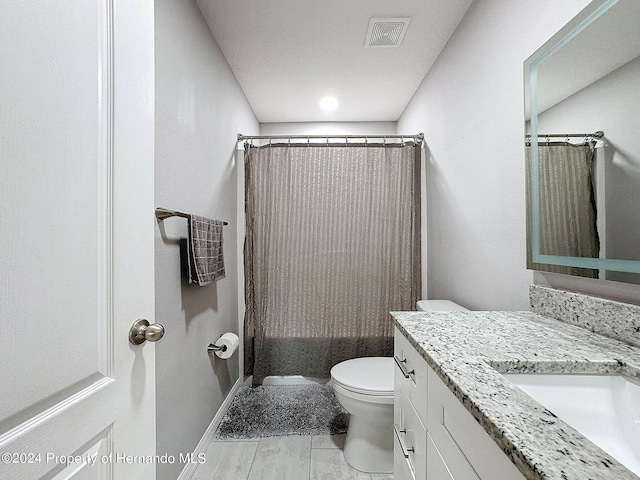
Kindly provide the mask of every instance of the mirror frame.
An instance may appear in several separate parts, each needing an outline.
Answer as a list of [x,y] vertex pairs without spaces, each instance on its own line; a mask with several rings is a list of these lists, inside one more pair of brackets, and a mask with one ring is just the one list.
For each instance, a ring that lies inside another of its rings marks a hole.
[[[619,0],[594,0],[566,25],[524,62],[524,89],[525,111],[525,124],[530,113],[530,133],[532,139],[538,139],[537,72],[538,65],[570,41],[610,9]],[[623,272],[640,273],[640,261],[619,259],[563,256],[540,254],[539,176],[538,171],[538,141],[531,141],[531,220],[531,237],[526,240],[531,243],[532,261],[536,263]]]

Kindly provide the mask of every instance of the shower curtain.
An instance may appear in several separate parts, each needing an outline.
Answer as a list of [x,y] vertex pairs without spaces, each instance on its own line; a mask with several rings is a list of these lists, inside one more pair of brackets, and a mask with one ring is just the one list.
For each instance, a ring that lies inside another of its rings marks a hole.
[[326,145],[306,144],[245,146],[246,217],[245,264],[245,373],[258,385],[266,375],[299,375],[327,378],[331,367],[340,361],[361,356],[391,356],[393,352],[393,328],[389,311],[414,309],[420,290],[420,145],[409,143],[385,145]]
[[[593,170],[594,148],[592,144],[576,145],[565,143],[540,143],[538,148],[539,196],[540,254],[597,258],[599,254],[599,240],[596,222],[595,194],[593,184]],[[536,270],[598,278],[598,270],[583,268],[536,263],[532,261],[531,241],[527,240],[527,268]],[[531,240],[531,146],[526,146],[527,190],[527,238]]]

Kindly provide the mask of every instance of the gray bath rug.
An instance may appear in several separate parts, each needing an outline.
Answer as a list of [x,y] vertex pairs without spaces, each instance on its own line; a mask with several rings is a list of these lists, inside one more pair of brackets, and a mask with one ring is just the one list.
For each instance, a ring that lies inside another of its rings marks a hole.
[[242,386],[237,392],[227,412],[223,417],[216,433],[216,438],[223,439],[236,438],[234,439],[294,435],[325,435],[346,433],[348,425],[348,414],[338,402],[330,385],[284,385],[282,386]]

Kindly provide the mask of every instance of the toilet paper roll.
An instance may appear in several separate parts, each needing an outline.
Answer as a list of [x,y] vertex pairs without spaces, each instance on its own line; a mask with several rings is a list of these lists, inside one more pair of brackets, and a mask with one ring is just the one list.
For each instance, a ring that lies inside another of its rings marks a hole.
[[239,343],[239,337],[233,333],[229,332],[222,335],[214,344],[215,345],[221,347],[222,349],[215,352],[215,354],[220,358],[226,359],[232,356],[238,347]]

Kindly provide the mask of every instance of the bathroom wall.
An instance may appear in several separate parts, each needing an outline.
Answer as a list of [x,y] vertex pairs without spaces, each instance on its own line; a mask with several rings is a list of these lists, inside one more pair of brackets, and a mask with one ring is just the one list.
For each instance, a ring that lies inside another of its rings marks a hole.
[[588,4],[588,0],[523,0],[516,2],[496,0],[475,0],[398,122],[398,131],[424,131],[427,148],[428,292],[430,298],[448,298],[471,309],[529,310],[528,285],[533,282],[604,295],[622,300],[640,298],[638,289],[624,284],[549,274],[534,274],[526,269],[525,193],[523,95],[523,61]]
[[[368,134],[381,135],[392,135],[396,134],[396,122],[301,122],[297,123],[260,123],[260,135],[339,135],[343,134],[348,135],[364,135]],[[398,132],[401,133],[412,133],[410,132]]]
[[237,355],[226,361],[207,355],[206,346],[227,330],[238,333],[236,178],[235,150],[237,133],[258,134],[258,122],[193,0],[157,0],[155,4],[156,40],[156,119],[155,202],[158,206],[226,220],[230,223],[224,230],[226,278],[204,287],[187,284],[182,272],[181,257],[187,226],[185,218],[170,218],[158,223],[155,239],[156,320],[165,326],[166,335],[156,346],[157,422],[157,453],[176,455],[176,464],[158,464],[158,480],[175,480],[184,466],[177,461],[180,452],[192,452],[219,409],[239,375]]

